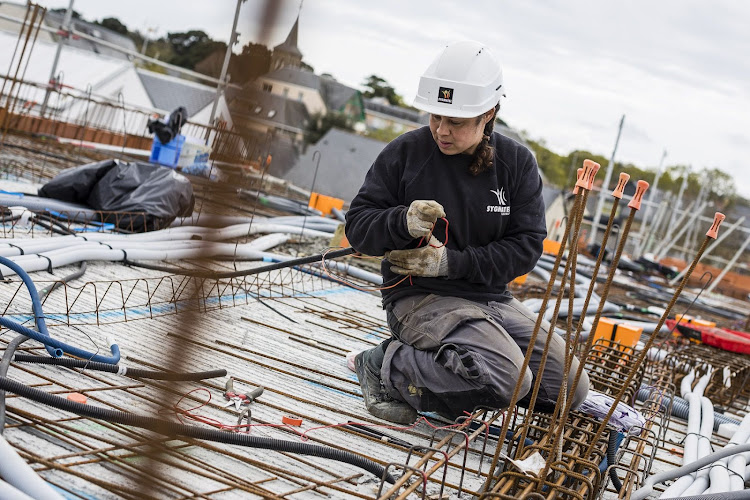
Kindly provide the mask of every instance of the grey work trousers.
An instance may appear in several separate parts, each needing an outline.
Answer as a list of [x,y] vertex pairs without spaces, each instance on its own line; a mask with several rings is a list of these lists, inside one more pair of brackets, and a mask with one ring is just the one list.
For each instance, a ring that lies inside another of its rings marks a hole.
[[[387,319],[393,338],[387,345],[381,370],[381,377],[390,396],[408,403],[419,411],[434,411],[455,419],[478,406],[506,409],[518,379],[523,377],[519,405],[527,406],[539,367],[544,345],[549,334],[549,322],[543,322],[534,345],[529,366],[524,373],[520,372],[537,316],[516,299],[510,297],[500,302],[481,303],[459,298],[423,294],[400,298],[387,306]],[[553,333],[535,407],[536,411],[551,412],[556,404],[563,378],[565,339]],[[568,392],[573,398],[573,409],[583,402],[588,394],[589,380],[585,370],[576,389],[570,388],[580,361],[574,358],[568,381]]]

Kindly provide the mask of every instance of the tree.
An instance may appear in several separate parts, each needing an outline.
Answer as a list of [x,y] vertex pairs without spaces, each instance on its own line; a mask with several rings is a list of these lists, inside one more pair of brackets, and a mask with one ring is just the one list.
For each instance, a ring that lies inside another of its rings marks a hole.
[[[67,12],[67,8],[54,8],[56,9],[51,9],[50,12],[53,12],[58,13],[63,15]],[[77,19],[84,20],[81,15],[80,13],[73,9],[72,14],[72,19]]]
[[126,25],[125,25],[120,21],[116,18],[112,17],[106,17],[108,18],[103,18],[100,22],[98,21],[94,23],[97,24],[105,28],[125,36],[129,36],[129,31]]
[[230,61],[229,72],[231,75],[231,80],[236,83],[242,84],[261,75],[268,73],[270,69],[271,52],[264,44],[249,43],[242,47],[242,51],[239,55],[233,54]]
[[333,127],[345,130],[353,130],[353,123],[344,114],[336,112],[330,112],[322,116],[320,113],[313,114],[308,121],[304,134],[304,140],[306,144],[315,144]]
[[191,30],[187,32],[168,33],[167,40],[172,47],[173,55],[168,62],[185,68],[192,69],[200,62],[217,50],[226,51],[226,43],[212,40],[205,32],[198,30]]
[[369,98],[376,97],[382,97],[388,100],[391,105],[414,109],[404,103],[403,99],[387,81],[380,77],[373,74],[366,78],[362,85],[366,89],[363,93],[364,96]]

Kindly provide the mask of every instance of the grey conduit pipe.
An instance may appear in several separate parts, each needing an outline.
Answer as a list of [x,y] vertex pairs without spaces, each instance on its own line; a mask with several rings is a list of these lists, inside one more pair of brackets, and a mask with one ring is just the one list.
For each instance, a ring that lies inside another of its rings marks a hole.
[[[672,400],[672,415],[687,421],[688,418],[689,408],[688,402],[684,399],[676,396],[673,401],[669,396],[664,396],[662,400],[662,405],[668,408]],[[723,424],[730,424],[739,425],[742,423],[737,420],[721,414],[714,414],[714,419],[713,430],[718,431],[719,426]],[[637,393],[637,401],[645,401],[652,392],[646,388],[640,388]]]
[[63,497],[60,495],[48,484],[20,457],[12,446],[0,435],[0,476],[12,486],[18,489],[36,500],[63,500]]
[[[721,459],[743,453],[750,452],[750,442],[742,445],[722,449],[718,451],[677,468],[671,470],[658,473],[647,477],[642,486],[632,494],[631,500],[643,500],[654,492],[654,485],[677,477],[681,477],[694,472],[699,469],[707,466]],[[748,496],[740,496],[736,498],[750,498],[750,490],[743,490]],[[728,495],[741,492],[732,492],[730,493],[723,493],[720,495]],[[726,496],[715,497],[718,498],[730,498]]]

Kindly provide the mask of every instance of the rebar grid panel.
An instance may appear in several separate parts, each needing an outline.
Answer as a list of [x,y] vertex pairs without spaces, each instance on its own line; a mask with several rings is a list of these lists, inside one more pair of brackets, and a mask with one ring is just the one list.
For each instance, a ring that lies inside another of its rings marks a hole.
[[[599,421],[579,412],[572,411],[561,438],[563,460],[550,462],[550,472],[544,481],[536,476],[515,471],[511,463],[506,461],[504,470],[490,492],[520,498],[533,492],[540,493],[546,498],[592,498],[598,491],[601,484],[601,474],[599,466],[606,454],[607,442],[603,438],[596,446],[589,461],[581,457],[582,453],[590,444]],[[549,432],[551,425],[551,415],[534,413],[525,425],[528,427],[527,437],[536,443],[523,447],[521,458],[516,456],[516,460],[524,460],[539,452],[545,460],[556,455],[556,451],[552,449],[554,438]]]
[[712,368],[713,372],[704,393],[714,404],[730,410],[741,417],[746,414],[750,395],[750,387],[748,383],[750,378],[750,356],[726,351],[702,344],[691,343],[686,347],[669,355],[664,361],[674,368],[674,385],[678,385],[683,376],[692,370],[701,375],[705,374],[708,367]]
[[[585,362],[585,368],[588,374],[591,385],[594,389],[605,394],[614,395],[621,389],[631,368],[636,352],[632,347],[626,346],[615,341],[600,338],[595,341]],[[630,387],[626,389],[624,400],[632,400],[638,387]],[[645,369],[644,364],[639,367],[638,381],[642,378],[642,374]]]
[[[347,351],[361,350],[383,335],[384,317],[373,296],[337,286],[330,289],[294,297],[279,297],[249,304],[240,308],[205,311],[206,321],[215,326],[192,337],[180,332],[181,315],[164,316],[145,322],[107,324],[112,333],[128,332],[120,345],[128,363],[156,370],[165,369],[160,349],[147,349],[150,337],[161,345],[178,344],[185,363],[193,368],[226,367],[235,378],[235,388],[265,387],[264,397],[251,405],[253,424],[277,424],[281,415],[293,414],[305,420],[304,430],[354,421],[370,426],[383,423],[369,416],[361,403],[357,378],[343,367]],[[147,432],[134,430],[140,438],[120,437],[120,425],[107,439],[113,443],[92,442],[88,448],[60,449],[44,443],[58,434],[69,435],[85,442],[96,437],[97,422],[46,409],[13,396],[8,400],[10,425],[6,434],[15,446],[17,437],[36,432],[34,425],[24,422],[22,417],[49,429],[40,446],[35,446],[24,456],[57,484],[75,484],[103,499],[122,486],[145,481],[159,482],[153,497],[208,496],[209,486],[192,487],[192,492],[171,489],[186,486],[178,482],[184,473],[190,485],[195,473],[176,466],[185,454],[206,453],[205,460],[228,474],[238,474],[238,464],[225,463],[225,456],[255,459],[251,469],[248,481],[276,495],[332,494],[335,498],[373,498],[377,493],[377,479],[356,469],[338,467],[320,459],[233,448],[207,443],[198,444],[184,440],[164,446],[156,456],[162,470],[157,478],[144,476],[153,471],[123,466],[119,463],[142,465],[147,442],[161,439]],[[210,380],[197,384],[178,384],[145,380],[133,382],[110,374],[13,363],[10,376],[50,392],[65,394],[74,391],[88,395],[92,404],[171,418],[173,402],[196,386],[213,393],[213,400],[198,412],[229,425],[237,424],[235,412],[222,407],[223,380]],[[423,422],[410,430],[387,430],[399,439],[420,447],[438,448],[442,451],[427,459],[429,494],[440,490],[443,473],[447,472],[444,487],[446,494],[478,495],[496,440],[489,438],[482,422],[476,422],[476,430],[466,431],[470,445],[458,429],[433,430]],[[408,450],[396,441],[385,441],[338,426],[312,431],[308,436],[311,442],[357,452],[384,465],[390,462],[405,463]],[[301,439],[291,428],[256,428],[250,432],[287,439]],[[244,498],[256,496],[241,487],[219,482],[214,487]],[[188,409],[206,401],[202,394],[187,395],[181,406]],[[311,480],[294,481],[278,471],[293,471]],[[105,458],[87,455],[89,449],[108,453]],[[74,432],[79,425],[93,437],[79,436]],[[501,415],[494,411],[486,417],[489,425]],[[44,354],[40,347],[26,347],[23,351]],[[11,338],[0,334],[0,345]],[[443,454],[451,455],[446,468]],[[419,452],[419,460],[432,452]],[[179,457],[171,450],[183,450]],[[221,476],[231,484],[232,477]],[[58,463],[68,468],[49,466]]]
[[[610,475],[614,469],[621,483],[621,489],[616,493],[618,498],[629,498],[632,492],[640,486],[643,480],[649,475],[659,449],[664,447],[665,437],[671,418],[671,403],[673,395],[667,387],[659,387],[659,382],[666,386],[670,385],[668,379],[661,379],[649,388],[650,392],[648,397],[641,406],[640,411],[645,419],[645,424],[629,429],[616,455],[616,461],[612,464],[608,464],[608,468],[605,474],[605,481],[600,493],[601,499],[610,484]],[[670,399],[670,405],[665,404],[666,398]]]

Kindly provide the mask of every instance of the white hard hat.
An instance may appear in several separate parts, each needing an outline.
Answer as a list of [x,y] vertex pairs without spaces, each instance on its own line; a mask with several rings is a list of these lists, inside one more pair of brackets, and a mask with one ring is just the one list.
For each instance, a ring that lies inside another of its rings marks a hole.
[[462,118],[475,117],[495,107],[504,93],[502,67],[495,55],[483,44],[473,41],[460,41],[446,46],[421,77],[414,105],[418,109],[434,114],[451,117]]

